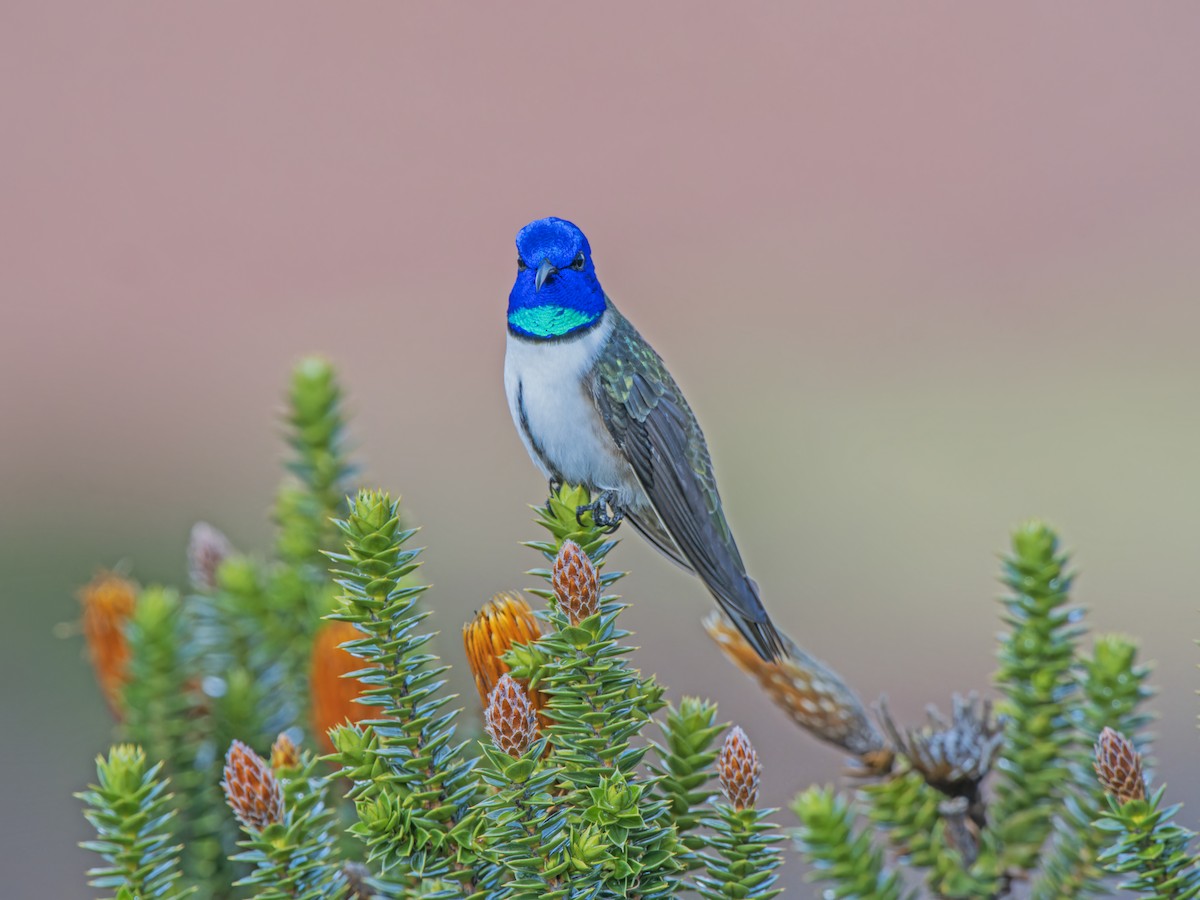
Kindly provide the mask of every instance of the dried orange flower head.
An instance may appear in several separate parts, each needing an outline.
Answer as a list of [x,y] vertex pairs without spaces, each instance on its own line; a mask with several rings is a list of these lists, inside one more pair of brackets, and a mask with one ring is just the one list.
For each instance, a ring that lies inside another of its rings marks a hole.
[[967,696],[953,695],[953,714],[949,720],[933,706],[928,707],[929,725],[901,732],[893,720],[885,700],[881,699],[878,705],[879,718],[895,747],[930,786],[951,797],[976,796],[980,784],[989,772],[1003,745],[1005,718],[993,716],[990,701],[979,702],[978,696],[972,693]]
[[279,782],[268,764],[244,743],[235,739],[231,744],[227,753],[222,784],[228,804],[237,818],[245,827],[261,831],[269,826],[283,821],[284,813],[283,793]]
[[[469,666],[473,674],[482,705],[486,708],[491,692],[508,668],[500,657],[515,643],[529,644],[537,641],[543,634],[528,602],[517,592],[503,592],[494,596],[463,628],[464,645]],[[542,698],[536,692],[533,701],[537,708],[542,708]]]
[[514,758],[520,758],[537,738],[537,720],[535,710],[524,688],[507,673],[501,675],[490,695],[485,711],[485,729],[497,747]]
[[235,552],[228,538],[219,530],[205,522],[196,522],[191,531],[187,550],[188,568],[190,581],[197,590],[208,592],[215,590],[217,586],[217,572],[222,562]]
[[317,631],[314,641],[310,674],[310,689],[313,725],[317,741],[325,752],[334,753],[335,749],[328,735],[329,730],[349,722],[354,723],[367,719],[378,719],[385,715],[381,707],[355,702],[363,689],[358,679],[343,677],[349,673],[363,669],[367,664],[339,646],[344,643],[364,637],[350,622],[327,621]]
[[756,752],[742,728],[736,725],[728,735],[718,756],[717,767],[720,786],[728,801],[738,810],[755,806],[761,771],[761,766]]
[[104,697],[115,714],[120,715],[121,691],[128,678],[130,651],[124,628],[135,610],[138,589],[135,583],[113,572],[101,571],[79,593],[82,609],[82,628],[91,662]]
[[1136,750],[1131,741],[1122,734],[1106,726],[1102,731],[1095,745],[1094,768],[1104,790],[1122,804],[1135,800],[1146,800],[1146,787],[1141,756]]
[[599,607],[599,591],[597,570],[585,552],[574,542],[567,540],[562,545],[553,563],[551,583],[560,609],[564,611],[573,625],[598,612]]
[[298,768],[300,764],[299,751],[295,744],[286,733],[281,732],[276,739],[271,748],[271,768],[277,771]]

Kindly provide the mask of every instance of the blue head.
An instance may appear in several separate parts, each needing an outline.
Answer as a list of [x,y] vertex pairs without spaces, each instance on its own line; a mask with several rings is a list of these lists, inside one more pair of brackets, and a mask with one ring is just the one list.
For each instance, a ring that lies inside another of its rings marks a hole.
[[605,295],[596,277],[589,244],[583,233],[572,223],[554,216],[529,222],[517,235],[518,273],[508,303],[508,327],[513,333],[528,338],[550,340],[560,338],[588,329],[597,323],[605,310]]

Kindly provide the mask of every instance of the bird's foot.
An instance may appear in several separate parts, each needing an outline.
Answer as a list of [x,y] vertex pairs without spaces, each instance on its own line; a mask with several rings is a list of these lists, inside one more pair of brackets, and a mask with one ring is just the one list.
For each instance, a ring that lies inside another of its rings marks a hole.
[[558,494],[562,487],[563,483],[560,479],[555,478],[548,479],[549,495],[544,507],[547,513],[553,516],[552,501]]
[[592,503],[577,507],[576,514],[577,522],[582,526],[582,517],[584,513],[590,512],[595,525],[610,534],[615,532],[624,518],[624,513],[617,504],[617,495],[615,491],[608,490],[601,493]]

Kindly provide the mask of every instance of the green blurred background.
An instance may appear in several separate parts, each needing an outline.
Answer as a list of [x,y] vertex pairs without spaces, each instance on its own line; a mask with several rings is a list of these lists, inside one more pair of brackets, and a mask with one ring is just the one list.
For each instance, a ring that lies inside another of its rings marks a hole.
[[[1200,325],[1199,7],[1193,4],[986,5],[683,4],[239,4],[21,3],[0,6],[0,306],[0,602],[2,606],[4,896],[85,897],[85,827],[70,793],[84,786],[112,728],[76,639],[55,638],[55,625],[77,617],[75,590],[97,567],[128,559],[139,580],[182,582],[185,536],[197,518],[219,525],[243,549],[269,546],[268,514],[282,453],[278,415],[288,367],[305,352],[323,351],[341,367],[366,480],[404,494],[408,517],[422,526],[441,652],[460,665],[459,624],[495,590],[528,585],[530,511],[545,492],[510,423],[501,385],[505,300],[514,272],[513,233],[530,218],[557,213],[588,232],[606,290],[667,359],[704,425],[741,550],[779,623],[872,698],[886,691],[899,719],[916,722],[928,701],[947,707],[952,690],[988,689],[998,624],[994,575],[1010,526],[1028,516],[1046,516],[1077,551],[1078,593],[1096,627],[1136,634],[1156,668],[1160,777],[1196,811],[1196,565],[1200,507],[1197,329]],[[717,654],[697,624],[711,604],[702,588],[629,535],[614,561],[635,574],[625,585],[641,663],[679,694],[710,695],[750,732],[766,763],[766,799],[781,805],[803,784],[837,779],[841,760],[800,733]]]

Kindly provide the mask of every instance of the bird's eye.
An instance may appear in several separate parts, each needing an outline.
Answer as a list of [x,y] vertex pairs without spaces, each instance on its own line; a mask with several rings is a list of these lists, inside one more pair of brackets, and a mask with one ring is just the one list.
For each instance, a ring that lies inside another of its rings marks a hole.
[[584,254],[581,250],[576,256],[570,265],[570,268],[577,270],[583,270],[586,263]]
[[525,271],[528,267],[525,261],[518,255],[517,263],[518,271]]

